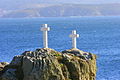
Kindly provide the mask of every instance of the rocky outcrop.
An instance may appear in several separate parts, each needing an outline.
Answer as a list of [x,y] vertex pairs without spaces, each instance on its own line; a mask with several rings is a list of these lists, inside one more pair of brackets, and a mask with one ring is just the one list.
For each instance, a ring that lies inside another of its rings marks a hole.
[[0,77],[0,80],[95,80],[96,74],[96,55],[90,53],[84,52],[78,49],[73,49],[67,50],[60,52],[58,52],[52,49],[46,48],[41,48],[43,49],[38,49],[34,51],[27,51],[22,54],[18,56],[15,56],[9,65],[7,65],[3,71],[4,71]]

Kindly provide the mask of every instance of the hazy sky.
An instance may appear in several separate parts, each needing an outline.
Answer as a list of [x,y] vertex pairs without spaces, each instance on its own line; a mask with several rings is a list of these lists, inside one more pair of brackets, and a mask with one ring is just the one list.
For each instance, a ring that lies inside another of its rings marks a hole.
[[59,3],[79,3],[77,4],[81,3],[79,4],[83,3],[87,3],[88,5],[88,3],[92,4],[96,4],[97,2],[97,4],[104,3],[120,3],[120,0],[0,0],[0,8],[5,8],[3,9],[10,8],[14,8],[19,6],[23,6],[29,4],[35,4],[39,3],[37,4],[42,3],[54,3],[52,4]]
[[115,3],[120,2],[120,0],[0,0],[0,3],[8,3],[8,2],[13,3],[17,2],[22,3],[26,2],[24,3],[29,2],[29,3],[32,2],[36,3],[43,2],[49,2],[53,3],[57,2],[61,2],[70,3],[68,2],[74,3],[72,2],[77,3]]

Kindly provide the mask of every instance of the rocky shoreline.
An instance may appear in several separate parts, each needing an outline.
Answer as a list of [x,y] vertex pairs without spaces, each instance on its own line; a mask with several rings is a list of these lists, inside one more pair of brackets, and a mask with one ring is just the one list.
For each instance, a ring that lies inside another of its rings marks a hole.
[[0,65],[0,80],[95,80],[96,76],[97,67],[96,66],[96,55],[91,53],[85,52],[78,49],[74,49],[65,50],[61,52],[58,52],[52,49],[48,48],[40,48],[42,49],[37,49],[34,51],[26,51],[20,55],[14,57],[12,61],[9,64],[4,62],[5,63],[1,62]]

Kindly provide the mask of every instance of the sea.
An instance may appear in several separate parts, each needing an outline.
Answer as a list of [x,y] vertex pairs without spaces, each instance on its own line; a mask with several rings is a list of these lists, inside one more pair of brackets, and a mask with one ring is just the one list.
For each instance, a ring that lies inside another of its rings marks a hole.
[[49,28],[50,26],[50,30],[48,33],[49,44],[49,48],[55,49],[57,51],[62,51],[68,49],[70,49],[72,44],[71,43],[71,38],[68,36],[70,35],[72,30],[77,30],[77,32],[80,36],[81,37],[77,38],[77,48],[84,51],[93,53],[97,55],[97,73],[96,80],[120,80],[120,17],[118,16],[111,16],[113,17],[107,16],[109,17],[74,17],[68,18],[64,17],[54,18],[56,17],[50,18],[13,18],[15,19],[9,18],[10,19],[4,18],[6,19],[1,18],[0,21],[0,62],[10,62],[13,58],[15,55],[19,55],[25,51],[33,51],[38,48],[42,48],[43,47],[43,43],[42,32],[40,29],[42,26],[42,24],[48,24]]

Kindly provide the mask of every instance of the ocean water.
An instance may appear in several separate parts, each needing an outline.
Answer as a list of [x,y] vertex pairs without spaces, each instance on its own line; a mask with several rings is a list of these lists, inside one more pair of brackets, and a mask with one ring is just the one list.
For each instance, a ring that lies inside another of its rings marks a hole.
[[70,33],[71,35],[71,30],[77,30],[77,33],[80,34],[80,38],[77,39],[77,47],[82,50],[96,54],[98,56],[97,60],[97,64],[98,68],[96,80],[120,80],[120,17],[80,17],[78,18],[36,18],[28,19],[30,18],[22,19],[0,19],[0,62],[3,61],[5,61],[10,62],[15,55],[19,55],[25,51],[31,50],[35,50],[37,48],[42,48],[42,32],[40,31],[41,25],[47,23],[51,28],[51,30],[49,32],[49,47],[54,49],[58,51],[66,50],[71,48],[71,38],[69,38]]

